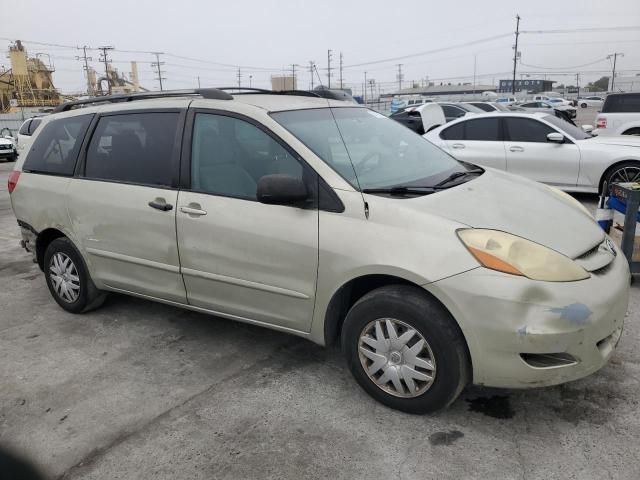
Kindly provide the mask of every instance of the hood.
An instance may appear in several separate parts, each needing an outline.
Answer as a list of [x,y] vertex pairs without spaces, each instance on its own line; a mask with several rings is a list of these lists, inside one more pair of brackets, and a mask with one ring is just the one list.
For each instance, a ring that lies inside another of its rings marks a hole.
[[466,183],[437,193],[416,198],[392,201],[403,202],[403,206],[415,210],[417,216],[422,212],[439,216],[471,227],[500,230],[522,237],[553,249],[571,258],[576,258],[604,241],[604,233],[595,221],[574,205],[570,204],[541,184],[496,170],[486,169],[484,174]]
[[600,135],[584,140],[585,142],[598,144],[601,145],[614,145],[621,146],[640,147],[640,136],[629,135],[607,136],[598,136]]
[[0,138],[0,144],[9,145],[13,145],[13,141],[9,139],[1,137]]

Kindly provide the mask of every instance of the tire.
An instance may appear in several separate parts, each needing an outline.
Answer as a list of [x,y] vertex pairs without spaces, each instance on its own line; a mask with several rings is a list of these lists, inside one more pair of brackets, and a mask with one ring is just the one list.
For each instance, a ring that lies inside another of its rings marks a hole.
[[9,157],[9,162],[16,162],[17,158],[17,154],[12,155],[14,156]]
[[587,108],[588,106],[586,103],[582,103],[581,106],[581,108]]
[[[446,407],[453,403],[471,379],[471,366],[465,340],[454,319],[444,307],[420,288],[406,285],[393,285],[379,288],[366,294],[353,305],[346,317],[342,330],[342,348],[348,365],[355,379],[366,392],[381,403],[391,408],[414,414],[429,413]],[[373,345],[381,334],[391,338],[388,320],[399,337],[404,333],[410,338],[404,342],[396,342],[396,350],[389,351],[384,342],[383,348],[377,349]],[[393,370],[406,373],[400,377],[389,380],[381,386],[376,381],[383,383],[386,375],[391,375]],[[385,364],[369,376],[363,363],[370,369],[375,367],[375,361]],[[396,382],[400,384],[402,395],[396,386]],[[414,329],[415,333],[411,336],[408,329]],[[417,346],[418,342],[423,340],[423,347]],[[425,373],[432,375],[423,379]],[[413,371],[404,369],[413,366]],[[425,366],[430,362],[432,369]],[[414,390],[409,389],[412,382]],[[420,357],[416,362],[415,356]],[[370,352],[374,352],[373,359]]]
[[[48,288],[52,296],[63,309],[71,313],[82,313],[99,307],[104,301],[106,294],[97,289],[91,279],[85,264],[79,252],[68,238],[61,237],[53,240],[48,246],[44,255],[43,267]],[[66,287],[57,287],[59,281],[63,282]],[[60,278],[65,275],[66,281]]]
[[636,161],[625,161],[609,169],[606,174],[604,179],[609,187],[613,183],[617,183],[635,181],[640,181],[640,162]]

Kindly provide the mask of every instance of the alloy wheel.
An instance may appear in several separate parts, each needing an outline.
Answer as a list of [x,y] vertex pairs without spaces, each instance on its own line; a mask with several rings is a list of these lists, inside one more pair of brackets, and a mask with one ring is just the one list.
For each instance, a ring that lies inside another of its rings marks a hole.
[[60,299],[68,303],[73,303],[78,299],[80,292],[80,281],[77,269],[70,257],[61,252],[57,252],[51,258],[49,268],[50,277],[54,290]]
[[617,170],[611,175],[610,179],[610,184],[616,183],[633,182],[640,181],[640,167],[630,166],[626,166]]
[[431,387],[435,378],[436,368],[434,355],[426,339],[414,328],[399,320],[391,318],[382,318],[373,321],[366,325],[359,336],[358,349],[360,362],[367,376],[382,390],[394,396],[405,398],[412,398],[423,394]]

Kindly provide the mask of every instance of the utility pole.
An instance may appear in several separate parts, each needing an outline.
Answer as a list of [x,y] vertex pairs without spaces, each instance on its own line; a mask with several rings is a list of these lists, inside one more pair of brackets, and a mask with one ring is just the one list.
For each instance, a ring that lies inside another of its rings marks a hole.
[[328,64],[327,70],[328,84],[328,88],[331,88],[331,72],[332,70],[331,65],[332,51],[330,48],[327,52],[327,66]]
[[311,85],[310,89],[313,90],[314,88],[314,71],[315,65],[313,61],[309,61],[309,69],[311,81]]
[[291,64],[292,70],[292,77],[293,79],[292,86],[291,90],[296,90],[297,86],[296,88],[297,81],[296,83],[296,66],[300,66],[296,64]]
[[577,92],[577,96],[578,98],[580,93],[579,78],[580,74],[578,73],[576,73],[576,80]]
[[102,46],[97,48],[103,52],[100,55],[100,61],[104,63],[105,69],[105,77],[107,81],[108,89],[108,94],[111,94],[112,90],[112,86],[109,77],[109,73],[108,64],[111,62],[108,59],[108,51],[115,49],[113,46]]
[[367,94],[366,90],[367,80],[367,73],[365,70],[364,75],[364,82],[363,97],[363,101],[366,105],[367,101]]
[[250,75],[249,76],[249,88],[252,88],[252,77],[254,76]]
[[624,54],[619,52],[615,52],[612,54],[607,56],[606,58],[609,59],[613,58],[613,66],[611,83],[611,87],[610,92],[614,92],[615,79],[615,75],[617,58],[619,56],[624,56]]
[[369,83],[371,90],[371,99],[369,100],[373,100],[374,96],[375,98],[374,92],[375,80],[370,78]]
[[200,77],[201,76],[197,76],[198,89],[199,88],[201,88]]
[[242,78],[241,69],[239,66],[238,69],[236,76],[237,76],[238,84],[238,88],[241,88],[241,76]]
[[520,16],[516,14],[517,26],[516,24],[515,41],[514,51],[513,64],[512,90],[512,95],[515,96],[516,90],[516,83],[515,85],[516,77],[516,73],[518,54],[518,46],[519,28]]
[[152,53],[156,58],[156,62],[151,63],[151,66],[156,68],[157,76],[157,78],[159,82],[160,91],[163,91],[163,80],[167,78],[162,77],[163,71],[161,70],[161,66],[165,64],[165,62],[160,62],[160,58],[159,56],[164,53],[162,52],[152,52]]
[[403,64],[397,64],[398,70],[397,78],[398,82],[398,92],[399,94],[402,88],[402,82],[403,78],[402,69]]
[[87,95],[94,96],[94,92],[89,73],[89,68],[88,61],[94,60],[92,58],[87,56],[87,49],[88,48],[85,44],[83,47],[77,47],[78,50],[83,49],[83,56],[75,56],[76,60],[80,60],[82,58],[84,62],[84,66],[83,68],[85,72],[87,79]]
[[339,61],[339,73],[340,85],[340,89],[344,88],[343,87],[343,56],[342,52],[340,52]]
[[477,55],[474,55],[474,61],[473,80],[473,93],[475,96],[476,88],[476,75],[477,59]]

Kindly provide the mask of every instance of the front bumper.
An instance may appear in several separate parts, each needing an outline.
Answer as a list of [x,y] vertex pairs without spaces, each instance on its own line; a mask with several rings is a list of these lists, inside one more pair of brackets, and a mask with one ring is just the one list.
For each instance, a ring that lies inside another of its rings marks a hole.
[[7,150],[3,149],[0,149],[0,158],[11,158],[17,155],[17,151],[12,149]]
[[[443,302],[458,322],[469,346],[473,368],[473,383],[496,387],[521,388],[555,385],[587,376],[605,365],[614,350],[621,335],[629,297],[629,268],[624,256],[619,252],[612,263],[600,273],[593,273],[589,279],[576,282],[547,282],[535,281],[483,268],[479,268],[424,286]],[[572,363],[540,367],[524,361],[538,354],[559,354],[576,360]]]

